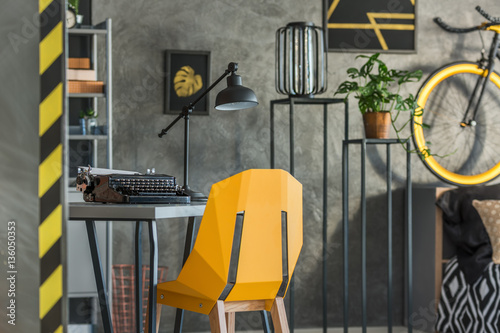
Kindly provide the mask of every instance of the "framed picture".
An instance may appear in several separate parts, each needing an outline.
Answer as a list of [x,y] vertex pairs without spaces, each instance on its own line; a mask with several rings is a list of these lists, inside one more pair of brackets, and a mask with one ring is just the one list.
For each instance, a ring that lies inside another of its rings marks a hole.
[[415,13],[416,0],[372,0],[368,1],[356,0],[328,0],[327,11],[326,15],[328,24],[328,39],[329,51],[344,52],[379,52],[412,53],[416,52],[415,24],[416,20]]
[[[166,86],[165,91],[165,104],[164,113],[169,114],[179,114],[184,106],[188,106],[192,102],[193,102],[207,89],[210,84],[210,51],[191,51],[167,50],[165,53]],[[209,99],[209,95],[207,95],[196,104],[192,114],[195,115],[208,115],[210,107]]]

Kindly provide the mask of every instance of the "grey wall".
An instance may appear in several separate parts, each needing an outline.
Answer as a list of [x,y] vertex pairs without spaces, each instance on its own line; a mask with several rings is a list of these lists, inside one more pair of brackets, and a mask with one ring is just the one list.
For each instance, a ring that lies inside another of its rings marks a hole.
[[[39,217],[38,190],[38,157],[39,153],[38,122],[39,85],[38,66],[38,44],[39,40],[38,21],[38,3],[33,1],[27,2],[7,2],[0,14],[0,71],[2,75],[2,82],[0,90],[0,113],[2,117],[0,124],[0,277],[0,332],[39,332],[38,305],[39,266],[38,253],[38,221]],[[16,281],[15,296],[11,297],[7,293],[11,289],[7,282],[8,273],[7,230],[9,220],[16,223]],[[8,324],[10,318],[5,315],[11,298],[16,300],[16,326]]]
[[[210,50],[212,57],[212,78],[218,77],[231,61],[239,62],[244,85],[254,89],[261,103],[258,107],[245,111],[226,113],[213,110],[209,117],[191,117],[191,187],[207,193],[213,183],[245,169],[269,167],[269,100],[285,97],[274,92],[275,30],[291,21],[311,21],[321,25],[321,1],[277,0],[196,0],[144,1],[130,0],[114,1],[93,0],[93,22],[97,23],[108,17],[113,18],[114,150],[114,168],[143,171],[154,166],[157,171],[174,175],[182,180],[182,124],[177,125],[165,138],[159,139],[156,134],[173,120],[175,116],[163,114],[164,84],[163,70],[165,50]],[[296,327],[319,327],[321,323],[321,285],[322,159],[322,113],[320,107],[302,106],[296,110],[296,176],[304,185],[305,238],[303,251],[296,272]],[[451,35],[439,29],[431,20],[438,14],[451,23],[467,26],[481,22],[481,17],[472,9],[477,3],[498,16],[498,3],[493,0],[481,0],[474,3],[464,0],[419,0],[417,10],[418,53],[410,54],[386,54],[382,57],[391,67],[403,69],[423,69],[427,74],[445,62],[464,58],[476,61],[481,44],[477,34]],[[329,324],[334,327],[342,325],[341,158],[344,119],[341,107],[331,107],[328,122],[330,128],[329,135],[328,222]],[[382,151],[370,148],[368,169],[369,223],[369,325],[385,325],[386,252],[383,248],[387,237],[384,218],[385,158]],[[395,258],[395,322],[401,324],[403,320],[403,192],[405,169],[405,155],[399,147],[394,147],[393,159],[395,202]],[[351,149],[351,196],[352,238],[351,325],[360,325],[359,266],[359,150]],[[185,224],[180,221],[174,223],[160,223],[160,264],[170,266],[169,278],[174,278],[179,270]],[[321,96],[331,97],[338,84],[346,79],[345,70],[353,65],[355,53],[329,53],[328,91]],[[132,263],[132,226],[114,226],[114,263]],[[280,107],[277,121],[277,166],[288,170],[288,114],[286,108]],[[415,156],[412,163],[414,184],[439,184]],[[350,113],[352,137],[360,137],[362,133],[361,117],[352,100]],[[205,318],[190,314],[186,329],[190,331],[208,330],[208,322]],[[259,316],[249,315],[238,321],[239,328],[259,327]],[[172,310],[164,310],[164,316],[171,320]],[[419,84],[414,84],[407,90],[416,93]],[[221,84],[212,94],[212,100],[221,88]]]

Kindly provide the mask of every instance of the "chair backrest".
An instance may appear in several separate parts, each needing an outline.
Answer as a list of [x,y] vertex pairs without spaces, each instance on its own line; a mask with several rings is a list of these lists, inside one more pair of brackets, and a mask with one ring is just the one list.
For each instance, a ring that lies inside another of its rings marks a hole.
[[194,247],[178,277],[177,281],[214,300],[222,299],[227,301],[246,300],[273,299],[278,296],[284,296],[289,280],[293,273],[302,245],[303,238],[302,211],[302,185],[286,171],[275,169],[253,169],[240,173],[213,185],[208,198],[207,204]]

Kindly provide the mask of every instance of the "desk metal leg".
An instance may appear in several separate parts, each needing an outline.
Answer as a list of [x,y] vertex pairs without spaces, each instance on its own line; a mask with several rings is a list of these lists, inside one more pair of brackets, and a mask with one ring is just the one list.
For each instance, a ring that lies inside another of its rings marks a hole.
[[156,333],[156,314],[157,292],[157,282],[158,260],[157,228],[156,220],[152,220],[148,222],[149,233],[150,253],[149,285],[149,314],[148,332],[152,333]]
[[261,311],[260,311],[262,322],[264,333],[271,333],[271,329],[270,327],[269,320],[268,316],[267,311],[263,310]]
[[107,333],[113,333],[113,329],[109,307],[108,296],[107,291],[104,280],[104,276],[102,268],[97,239],[97,236],[95,228],[95,222],[92,220],[86,220],[86,226],[88,238],[91,254],[95,278],[97,286],[98,294],[98,299],[100,307],[103,324],[104,331]]
[[[185,245],[182,264],[184,265],[190,253],[191,253],[194,242],[196,226],[196,217],[190,217],[188,221],[188,225],[186,235]],[[181,333],[183,325],[184,309],[176,309],[176,315],[175,322],[174,333]]]
[[136,322],[136,332],[142,332],[142,325],[143,321],[142,314],[142,243],[141,239],[142,227],[141,221],[136,221],[135,240],[135,300],[136,298],[135,306],[136,312],[135,316]]

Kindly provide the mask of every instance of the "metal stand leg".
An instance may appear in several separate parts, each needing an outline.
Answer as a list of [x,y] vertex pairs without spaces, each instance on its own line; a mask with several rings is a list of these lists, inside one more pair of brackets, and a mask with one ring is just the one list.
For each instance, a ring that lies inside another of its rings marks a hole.
[[137,332],[142,332],[142,326],[143,322],[142,313],[142,254],[142,243],[141,239],[142,227],[141,221],[136,221],[135,240],[135,300],[136,298],[135,307],[136,312],[135,316],[136,324],[136,328]]
[[362,288],[361,292],[362,296],[362,333],[366,333],[367,325],[367,262],[366,225],[366,156],[366,139],[363,139],[361,145],[361,280]]
[[392,307],[393,303],[392,296],[393,298],[392,285],[392,264],[393,260],[392,255],[392,231],[393,227],[392,210],[392,166],[391,151],[391,147],[388,143],[386,146],[386,155],[387,159],[386,164],[387,189],[386,187],[387,195],[387,211],[388,221],[387,232],[388,242],[387,246],[388,252],[388,264],[387,271],[388,275],[387,294],[387,302],[388,306],[387,309],[388,333],[392,333],[393,314]]
[[157,284],[158,260],[157,232],[156,220],[152,220],[148,222],[149,232],[150,253],[149,286],[149,314],[148,332],[152,333],[156,333],[156,318]]
[[343,292],[343,315],[344,333],[348,333],[349,321],[349,257],[349,223],[348,219],[349,213],[349,205],[348,201],[349,195],[349,165],[348,161],[349,159],[348,155],[349,155],[348,143],[344,140],[343,147],[343,166],[342,170],[343,178],[342,186],[343,200],[343,281],[344,285]]
[[[294,99],[290,97],[290,113],[289,117],[290,145],[290,174],[294,177],[294,171],[295,167],[294,162]],[[294,292],[294,276],[292,276],[289,287],[290,301],[290,310],[289,323],[290,333],[294,333]]]
[[328,193],[328,147],[328,127],[327,106],[325,103],[324,108],[323,120],[324,126],[324,133],[323,168],[323,231],[323,246],[322,259],[323,279],[322,283],[323,301],[323,333],[327,333],[327,329],[328,325],[327,316],[328,312],[327,311],[327,267],[326,263],[327,257],[327,211],[328,203],[327,199]]
[[273,169],[275,168],[275,145],[274,124],[274,104],[271,100],[270,107],[270,168]]
[[[406,210],[407,232],[407,270],[408,280],[407,284],[408,300],[408,333],[412,333],[413,329],[412,321],[413,307],[413,268],[412,251],[413,247],[412,242],[412,190],[411,167],[411,153],[407,153],[407,165],[406,202]],[[410,152],[410,142],[407,142],[406,150]]]
[[98,299],[100,307],[104,331],[107,333],[113,333],[113,329],[110,312],[107,291],[104,280],[104,276],[102,268],[98,245],[96,232],[95,227],[95,222],[92,220],[86,220],[86,226],[88,238],[91,254],[95,278],[97,286],[98,294]]
[[[188,225],[186,235],[185,245],[183,257],[183,266],[186,261],[188,257],[192,250],[194,243],[194,239],[196,227],[196,217],[190,217],[188,221]],[[176,312],[174,331],[174,333],[181,333],[183,327],[184,309],[177,309]]]

